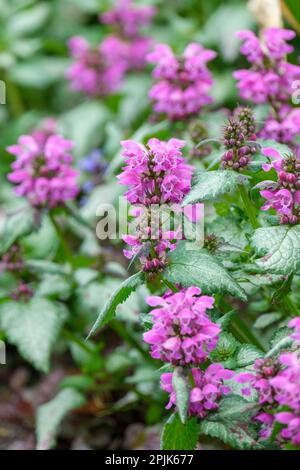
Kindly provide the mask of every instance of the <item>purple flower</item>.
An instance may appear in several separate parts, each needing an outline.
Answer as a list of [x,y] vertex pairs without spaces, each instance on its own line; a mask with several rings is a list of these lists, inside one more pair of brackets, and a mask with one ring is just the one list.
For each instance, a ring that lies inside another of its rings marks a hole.
[[272,159],[270,163],[263,163],[262,168],[267,172],[274,168],[277,174],[278,182],[266,181],[265,183],[265,187],[270,187],[267,189],[263,189],[260,193],[267,201],[261,209],[264,210],[275,209],[280,216],[280,222],[284,224],[297,224],[300,219],[300,161],[298,155],[292,154],[283,156],[276,150],[272,148],[266,148],[261,152],[267,157]]
[[294,329],[293,334],[292,332],[291,338],[297,341],[300,341],[300,317],[296,317],[289,321],[288,325],[289,327]]
[[[224,384],[224,380],[230,379],[234,376],[234,372],[224,368],[221,364],[212,364],[204,371],[195,368],[191,369],[192,379],[194,385],[190,391],[189,404],[189,415],[203,418],[211,411],[216,411],[218,408],[218,403],[222,396],[227,395],[231,391],[229,387]],[[176,394],[173,388],[172,381],[173,373],[164,373],[161,377],[161,388],[170,394],[170,399],[166,408],[169,409],[173,406],[176,406]]]
[[67,78],[70,80],[72,89],[76,91],[81,91],[90,96],[105,96],[115,92],[120,88],[126,67],[126,63],[127,49],[123,42],[117,38],[112,36],[107,37],[98,47],[92,47],[85,38],[77,36],[69,40],[70,55],[74,58],[74,62],[67,71]]
[[154,103],[154,111],[161,114],[166,114],[170,120],[179,120],[198,113],[206,105],[212,102],[209,92],[213,83],[210,72],[207,67],[207,63],[217,55],[214,51],[204,49],[200,44],[192,43],[186,47],[182,57],[176,57],[170,47],[164,44],[160,44],[155,47],[154,51],[148,54],[148,62],[156,64],[153,72],[153,76],[157,81],[150,90],[149,95]]
[[16,185],[15,192],[18,196],[25,196],[31,204],[36,207],[45,207],[52,208],[62,204],[66,201],[75,198],[79,190],[76,180],[79,173],[71,168],[72,156],[70,152],[74,144],[57,134],[50,135],[44,139],[36,138],[36,134],[31,135],[24,135],[19,138],[18,143],[7,148],[8,152],[16,156],[16,160],[12,164],[12,171],[8,176],[9,181]]
[[181,148],[185,145],[184,141],[173,138],[166,142],[153,138],[148,141],[146,148],[139,144],[130,140],[122,142],[126,165],[121,173],[118,177],[120,183],[130,187],[125,194],[128,201],[133,204],[141,204],[146,205],[166,203],[179,203],[190,189],[192,173],[192,166],[186,164],[181,152]]
[[214,298],[203,295],[200,295],[201,291],[198,287],[191,287],[187,289],[181,289],[180,292],[161,297],[151,296],[147,298],[147,303],[153,307],[158,307],[151,311],[150,315],[152,316],[154,324],[152,329],[144,334],[144,341],[151,345],[151,354],[153,358],[160,359],[166,362],[179,365],[194,364],[200,364],[206,360],[210,353],[216,346],[220,329],[218,325],[212,322],[205,310],[213,308]]
[[286,54],[293,52],[293,47],[286,42],[290,40],[295,36],[294,32],[289,30],[276,28],[269,28],[264,31],[260,41],[252,31],[241,31],[238,35],[244,42],[240,50],[246,57],[252,68],[237,70],[233,75],[237,79],[240,95],[243,99],[252,101],[253,103],[260,104],[266,103],[270,105],[271,110],[265,124],[260,133],[261,138],[274,139],[283,143],[292,144],[300,129],[300,115],[299,110],[293,109],[290,105],[290,98],[293,92],[293,86],[294,82],[300,79],[300,67],[297,65],[289,64],[286,59]]
[[107,12],[103,13],[100,18],[103,23],[111,25],[117,27],[122,35],[126,37],[132,38],[136,38],[140,33],[140,29],[144,27],[149,25],[151,20],[155,13],[155,9],[150,6],[134,6],[132,0],[118,0],[115,9]]

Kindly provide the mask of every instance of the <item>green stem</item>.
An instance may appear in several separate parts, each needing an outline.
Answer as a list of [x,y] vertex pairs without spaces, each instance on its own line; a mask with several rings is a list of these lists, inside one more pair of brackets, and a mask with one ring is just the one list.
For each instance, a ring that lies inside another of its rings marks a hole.
[[64,252],[66,258],[68,262],[72,265],[73,265],[73,257],[72,252],[65,239],[62,231],[53,214],[54,213],[49,212],[49,216],[52,223],[54,227]]
[[252,203],[249,196],[247,188],[243,185],[239,185],[239,191],[244,207],[246,213],[253,228],[254,229],[258,229],[259,225],[255,208]]
[[86,344],[86,342],[85,342],[79,338],[73,333],[64,329],[63,331],[62,329],[62,336],[66,339],[76,344],[82,349],[89,354],[94,354],[95,351]]
[[291,299],[290,296],[285,296],[285,297],[281,299],[280,303],[282,307],[288,316],[292,317],[296,317],[300,315],[300,312],[298,308]]
[[161,279],[164,284],[173,292],[175,293],[179,292],[179,289],[171,282],[163,278]]
[[120,322],[116,320],[112,320],[110,323],[111,328],[127,343],[134,348],[140,352],[140,353],[147,362],[152,364],[157,362],[151,358],[146,350],[144,350],[137,340],[128,332]]
[[67,212],[70,216],[84,227],[90,231],[95,235],[94,228],[90,225],[88,221],[83,218],[79,212],[70,205],[66,203],[65,206],[64,206]]
[[251,331],[247,324],[237,315],[233,319],[231,324],[233,329],[236,334],[238,334],[241,339],[248,343],[250,343],[256,346],[260,349],[265,352],[265,349],[255,336]]

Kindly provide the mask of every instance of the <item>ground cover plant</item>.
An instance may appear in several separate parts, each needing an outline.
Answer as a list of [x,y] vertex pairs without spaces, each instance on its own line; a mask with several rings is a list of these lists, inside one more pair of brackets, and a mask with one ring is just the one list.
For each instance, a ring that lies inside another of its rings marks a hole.
[[54,0],[48,1],[0,0],[0,153],[0,449],[34,449],[293,450],[300,449],[300,117],[299,12],[293,0],[275,2],[144,0]]

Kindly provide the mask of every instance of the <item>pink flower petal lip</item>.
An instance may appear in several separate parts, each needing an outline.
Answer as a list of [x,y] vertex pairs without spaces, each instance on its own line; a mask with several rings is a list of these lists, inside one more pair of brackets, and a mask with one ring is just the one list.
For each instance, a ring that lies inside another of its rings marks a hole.
[[265,147],[267,148],[262,149],[262,152],[265,156],[277,159],[281,159],[282,158],[279,152],[275,149],[270,147]]
[[278,414],[277,412],[275,416],[277,421],[283,424],[288,424],[294,417],[293,413],[289,412],[279,412]]

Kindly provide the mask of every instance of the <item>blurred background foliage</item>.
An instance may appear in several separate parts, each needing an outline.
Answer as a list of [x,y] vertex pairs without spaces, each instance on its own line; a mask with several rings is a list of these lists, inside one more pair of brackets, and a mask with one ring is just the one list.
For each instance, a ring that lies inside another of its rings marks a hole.
[[[83,341],[100,309],[114,289],[126,276],[126,266],[119,241],[100,245],[92,234],[72,219],[64,220],[64,227],[75,253],[71,276],[56,234],[46,215],[39,230],[22,239],[22,250],[32,274],[30,281],[36,290],[35,305],[25,331],[23,325],[17,327],[22,310],[2,314],[0,322],[0,337],[16,345],[21,357],[12,345],[7,352],[8,365],[0,368],[0,448],[33,449],[36,443],[35,428],[40,449],[54,446],[56,433],[58,448],[126,448],[159,448],[160,424],[166,415],[165,408],[166,397],[160,389],[157,365],[143,348],[137,314],[145,310],[145,288],[140,289],[119,308],[117,318],[110,327],[88,341]],[[0,0],[0,79],[6,83],[6,105],[0,105],[0,229],[6,212],[20,206],[5,178],[13,158],[4,149],[15,142],[20,135],[28,132],[45,117],[54,116],[64,137],[74,140],[76,162],[96,148],[101,150],[107,166],[104,178],[92,191],[87,202],[81,209],[81,216],[90,223],[95,222],[98,202],[114,202],[123,190],[116,184],[115,174],[120,165],[119,140],[130,137],[142,142],[150,136],[166,137],[170,131],[164,122],[154,124],[148,121],[151,110],[147,94],[152,81],[149,68],[142,72],[128,74],[120,92],[105,99],[90,99],[70,91],[65,75],[69,62],[67,40],[73,35],[82,35],[96,44],[110,31],[107,26],[99,24],[98,16],[113,4],[108,0]],[[256,22],[243,0],[144,0],[137,3],[155,6],[158,12],[148,32],[156,42],[167,42],[179,54],[190,41],[199,41],[205,46],[216,50],[218,54],[211,67],[215,81],[213,92],[215,113],[208,118],[211,133],[216,135],[224,121],[223,108],[237,106],[238,100],[232,71],[246,63],[239,53],[239,43],[234,32],[248,28],[257,30]],[[36,351],[27,352],[25,336],[33,330],[47,342],[44,358]],[[0,272],[0,306],[5,301],[15,282],[11,275]],[[286,16],[296,29],[299,19],[299,7],[289,0],[284,2]],[[26,225],[29,216],[27,212],[13,222],[14,226]],[[79,409],[70,415],[58,433],[58,426],[63,418],[73,407]],[[49,319],[38,320],[46,308],[50,312]],[[254,314],[264,310],[265,306],[253,304]],[[206,442],[207,447],[219,445]],[[43,336],[48,328],[48,340]],[[51,368],[48,362],[52,351]]]

